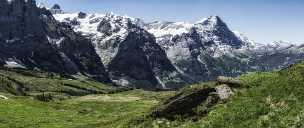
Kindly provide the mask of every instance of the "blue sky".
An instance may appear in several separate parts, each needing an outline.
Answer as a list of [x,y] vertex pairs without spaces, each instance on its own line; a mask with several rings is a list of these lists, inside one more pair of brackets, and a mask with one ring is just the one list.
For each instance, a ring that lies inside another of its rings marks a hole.
[[253,40],[263,43],[267,43],[278,40],[283,40],[295,42],[304,42],[304,0],[36,0],[50,6],[58,2],[65,11],[74,12],[80,11],[89,12],[97,12],[101,13],[112,12],[122,15],[126,15],[140,18],[146,21],[164,20],[171,21],[181,21],[194,22],[211,15],[218,15],[227,23],[232,30],[237,30],[243,33]]

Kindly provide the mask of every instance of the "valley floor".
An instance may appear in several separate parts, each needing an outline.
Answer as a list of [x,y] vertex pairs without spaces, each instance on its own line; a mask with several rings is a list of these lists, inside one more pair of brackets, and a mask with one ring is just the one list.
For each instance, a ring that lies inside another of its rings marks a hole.
[[[164,91],[160,92],[137,90],[109,91],[114,89],[104,85],[87,81],[69,80],[67,81],[62,78],[51,78],[43,77],[36,78],[34,74],[23,73],[8,76],[7,73],[3,74],[0,69],[2,91],[0,94],[0,128],[123,128],[127,127],[132,128],[271,128],[304,128],[304,63],[300,63],[289,67],[280,71],[270,72],[260,72],[244,74],[237,79],[242,83],[237,86],[227,84],[233,92],[233,95],[223,101],[218,99],[219,94],[214,94],[214,89],[224,83],[214,82],[204,83],[188,86],[177,91]],[[32,82],[27,82],[27,80],[35,80],[42,84],[42,81],[49,80],[52,84],[46,86],[57,87],[49,89],[50,93],[58,95],[60,99],[54,99],[47,102],[37,100],[37,97],[47,98],[47,94],[37,94],[26,89],[23,96],[15,95],[24,93],[14,93],[14,87],[27,87],[31,89],[44,89],[41,84],[38,85]],[[74,91],[76,95],[66,94],[64,90],[58,94],[56,89]],[[97,92],[100,94],[88,95],[83,90],[96,90],[91,92]],[[59,82],[61,84],[57,86],[54,84]],[[238,83],[238,81],[230,81],[233,83]]]
[[0,128],[102,128],[121,127],[126,126],[129,121],[144,115],[163,98],[175,93],[173,92],[153,92],[138,90],[134,90],[115,94],[104,94],[90,95],[79,97],[74,97],[70,99],[61,101],[43,102],[37,100],[29,97],[21,97],[5,94],[1,94],[9,99],[0,99]]

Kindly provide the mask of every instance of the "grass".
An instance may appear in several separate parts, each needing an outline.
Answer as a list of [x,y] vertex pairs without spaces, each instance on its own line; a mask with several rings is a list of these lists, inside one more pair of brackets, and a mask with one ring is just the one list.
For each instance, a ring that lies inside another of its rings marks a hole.
[[[304,64],[298,64],[289,68],[276,72],[271,72],[263,73],[261,72],[244,74],[240,78],[245,84],[246,89],[241,89],[241,91],[237,91],[233,97],[226,102],[219,103],[214,106],[207,116],[202,117],[197,121],[183,119],[172,121],[166,119],[156,118],[158,119],[146,118],[140,122],[133,124],[138,127],[147,128],[161,127],[168,128],[166,127],[189,128],[265,128],[273,127],[278,128],[300,128],[304,127],[304,107],[303,109],[304,101]],[[201,84],[191,88],[201,88],[207,85],[205,84]],[[192,90],[187,87],[186,91]]]
[[[245,93],[241,93],[236,96],[230,100],[227,104],[221,104],[205,118],[189,126],[192,127],[204,127],[208,128],[225,127],[233,127],[235,128],[250,127],[254,128],[259,127],[280,127],[284,128],[289,127],[304,127],[303,125],[299,125],[299,118],[303,118],[303,114],[301,114],[304,110],[302,106],[304,105],[304,85],[302,79],[296,79],[287,75],[293,71],[287,71],[283,73],[256,73],[242,76],[243,80],[245,80],[250,88]],[[303,71],[302,69],[297,69]]]
[[25,70],[21,69],[22,70],[10,69],[0,69],[0,91],[9,93],[17,95],[35,95],[39,94],[43,92],[50,92],[59,94],[70,95],[83,95],[95,93],[108,93],[118,91],[120,90],[110,85],[106,85],[88,78],[83,76],[79,76],[75,79],[70,78],[61,76],[57,74],[42,72]]
[[[140,117],[145,115],[151,108],[159,102],[159,98],[153,98],[153,95],[168,95],[164,93],[170,94],[172,92],[148,92],[141,90],[134,91],[129,91],[121,93],[113,94],[105,94],[93,95],[81,97],[75,97],[71,99],[61,101],[51,102],[42,102],[32,99],[29,97],[23,97],[9,96],[9,100],[0,100],[0,128],[101,128],[122,127],[126,127],[129,121]],[[90,99],[83,100],[87,97],[92,98]],[[135,100],[127,100],[132,98]],[[103,98],[108,97],[105,99]]]
[[[7,100],[0,100],[0,128],[98,128],[122,128],[126,127],[135,128],[218,128],[267,128],[271,127],[280,128],[304,128],[304,64],[298,64],[276,72],[258,72],[245,74],[239,77],[246,84],[241,88],[236,88],[234,96],[224,102],[219,102],[209,108],[209,113],[200,117],[196,120],[180,117],[175,120],[170,120],[163,118],[151,118],[149,115],[153,110],[157,106],[164,101],[180,93],[177,92],[158,92],[138,90],[119,92],[112,94],[101,94],[82,96],[71,96],[71,98],[59,101],[43,102],[34,99],[30,96],[18,96],[12,95],[6,92],[0,94],[10,98]],[[2,85],[12,82],[12,86],[22,83],[31,90],[36,87],[39,89],[45,85],[50,86],[49,90],[53,91],[57,88],[66,88],[71,87],[72,89],[87,88],[105,90],[111,90],[111,87],[92,81],[86,79],[80,80],[73,80],[63,79],[57,76],[51,79],[47,77],[26,74],[10,71],[10,73],[17,73],[12,75],[4,74],[0,70],[0,74],[6,78],[13,77],[13,80],[9,79],[3,80]],[[195,90],[216,86],[215,82],[209,82],[185,87],[179,91],[185,94],[190,93]],[[62,82],[73,85],[69,86],[56,85]],[[197,109],[204,109],[205,106],[199,105]],[[32,95],[36,91],[29,91]]]
[[[126,127],[130,121],[143,116],[148,113],[152,107],[165,98],[176,94],[172,91],[162,92],[158,92],[138,90],[132,90],[128,91],[123,88],[119,88],[97,82],[82,76],[78,76],[78,79],[74,79],[56,74],[35,71],[31,71],[20,69],[0,69],[0,95],[10,98],[6,100],[0,98],[0,128],[95,128]],[[42,96],[52,94],[52,98],[60,94],[60,100],[52,100],[49,102],[43,102],[36,99],[37,96]]]

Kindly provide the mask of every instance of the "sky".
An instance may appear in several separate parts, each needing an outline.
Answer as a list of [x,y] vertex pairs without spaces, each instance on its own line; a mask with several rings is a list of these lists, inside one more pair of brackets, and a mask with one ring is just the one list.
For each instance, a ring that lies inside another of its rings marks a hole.
[[250,39],[262,43],[269,43],[280,40],[289,41],[296,43],[304,43],[304,0],[38,0],[36,1],[41,2],[48,6],[51,6],[56,3],[60,5],[63,10],[69,12],[77,12],[81,11],[91,13],[95,12],[98,13],[103,13],[112,12],[119,15],[127,15],[133,17],[140,18],[147,22],[150,22],[158,20],[167,21],[182,21],[195,23],[195,22],[212,15],[218,15],[226,22],[231,30],[236,30],[246,35]]

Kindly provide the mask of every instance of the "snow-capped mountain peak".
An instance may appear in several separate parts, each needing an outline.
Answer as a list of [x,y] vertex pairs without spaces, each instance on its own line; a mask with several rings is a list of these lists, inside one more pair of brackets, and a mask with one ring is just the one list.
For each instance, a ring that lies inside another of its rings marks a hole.
[[264,45],[267,47],[272,49],[279,50],[288,49],[293,47],[297,47],[297,44],[291,42],[280,40],[279,41],[275,41],[271,43]]
[[[215,70],[209,67],[215,66],[209,63],[209,61],[221,60],[226,57],[233,59],[240,60],[240,63],[247,65],[252,56],[256,58],[277,53],[292,53],[297,54],[301,51],[296,47],[285,47],[288,43],[281,42],[270,45],[259,44],[251,40],[241,33],[237,31],[232,31],[224,21],[218,16],[211,16],[196,23],[180,22],[157,21],[149,23],[145,23],[140,19],[124,16],[117,15],[113,13],[101,14],[87,14],[76,13],[72,14],[56,14],[55,18],[60,21],[69,23],[73,26],[74,30],[88,36],[91,39],[95,46],[96,51],[106,68],[110,67],[115,58],[119,53],[119,49],[118,45],[123,45],[126,40],[130,40],[137,39],[132,32],[136,32],[136,36],[143,35],[148,37],[152,37],[154,36],[156,40],[150,38],[146,45],[153,42],[160,46],[164,51],[178,73],[182,74],[187,78],[192,78],[199,81],[203,78],[208,79],[213,79]],[[237,74],[241,72],[241,70],[235,69],[235,65],[230,67],[234,70],[232,74]],[[128,35],[133,35],[134,37],[127,39]],[[201,70],[198,71],[194,70],[192,66]],[[140,34],[142,29],[146,34]],[[160,82],[158,83],[163,83],[163,78]],[[251,60],[255,62],[260,60]],[[222,73],[226,71],[218,71]]]
[[205,22],[205,21],[209,19],[205,17],[202,18],[194,23],[197,24]]
[[[304,45],[295,46],[288,42],[280,41],[267,45],[253,45],[256,47],[246,47],[250,40],[242,34],[238,32],[233,32],[223,21],[219,16],[211,16],[197,23],[177,22],[155,22],[145,24],[142,20],[126,16],[122,16],[112,13],[102,14],[96,13],[88,14],[83,12],[75,13],[64,13],[58,4],[49,9],[52,13],[48,12],[45,7],[41,6],[37,7],[35,0],[11,0],[10,6],[6,0],[0,2],[1,9],[5,13],[0,13],[0,22],[3,26],[0,30],[0,42],[7,42],[1,44],[1,53],[0,64],[11,67],[23,67],[31,69],[37,68],[53,72],[73,74],[83,73],[89,77],[104,81],[108,81],[118,85],[151,89],[156,88],[178,88],[190,83],[212,80],[220,75],[231,76],[235,76],[248,71],[260,71],[276,69],[285,66],[289,65],[304,58]],[[55,21],[54,16],[59,22]]]
[[38,2],[37,1],[36,5],[38,8],[42,8],[49,9],[44,3]]
[[202,25],[207,29],[215,29],[215,27],[219,26],[226,25],[221,19],[219,16],[216,15],[212,16],[211,16],[202,20],[196,23]]
[[217,29],[218,26],[226,26],[226,25],[221,19],[219,16],[210,16],[209,18],[205,18],[195,23],[181,22],[174,22],[162,21],[158,21],[150,23],[148,23],[145,25],[145,29],[152,33],[157,37],[160,37],[169,35],[173,36],[178,35],[180,35],[184,33],[189,33],[192,28],[194,27],[198,28],[199,31],[212,30]]
[[[27,2],[34,3],[37,1],[33,0],[21,0],[22,1],[26,2],[27,4]],[[19,1],[17,2],[21,1],[19,0],[20,1],[16,0],[6,0],[10,5],[12,2]]]
[[180,35],[180,34],[189,32],[189,31],[193,26],[193,24],[185,22],[173,22],[161,21],[157,21],[155,22],[154,22],[146,24],[144,28],[151,33],[152,33],[156,36],[154,37],[160,37],[168,35],[174,36],[175,35]]
[[8,3],[10,3],[14,0],[7,0]]
[[111,61],[118,51],[117,47],[113,47],[113,49],[108,48],[107,50],[106,47],[110,46],[108,45],[116,42],[114,41],[123,41],[126,37],[130,31],[132,31],[133,27],[138,27],[144,24],[140,19],[136,18],[132,18],[128,16],[123,16],[117,15],[111,12],[110,13],[102,14],[96,13],[90,14],[82,13],[84,12],[81,12],[77,13],[54,14],[55,19],[56,19],[61,22],[65,22],[71,25],[76,32],[79,32],[86,36],[90,37],[90,38],[96,47],[95,47],[98,54],[103,61],[106,67]]
[[245,42],[246,45],[250,47],[255,47],[261,45],[261,44],[254,42],[256,41],[251,40],[244,34],[238,31],[232,31],[238,38],[244,42]]

